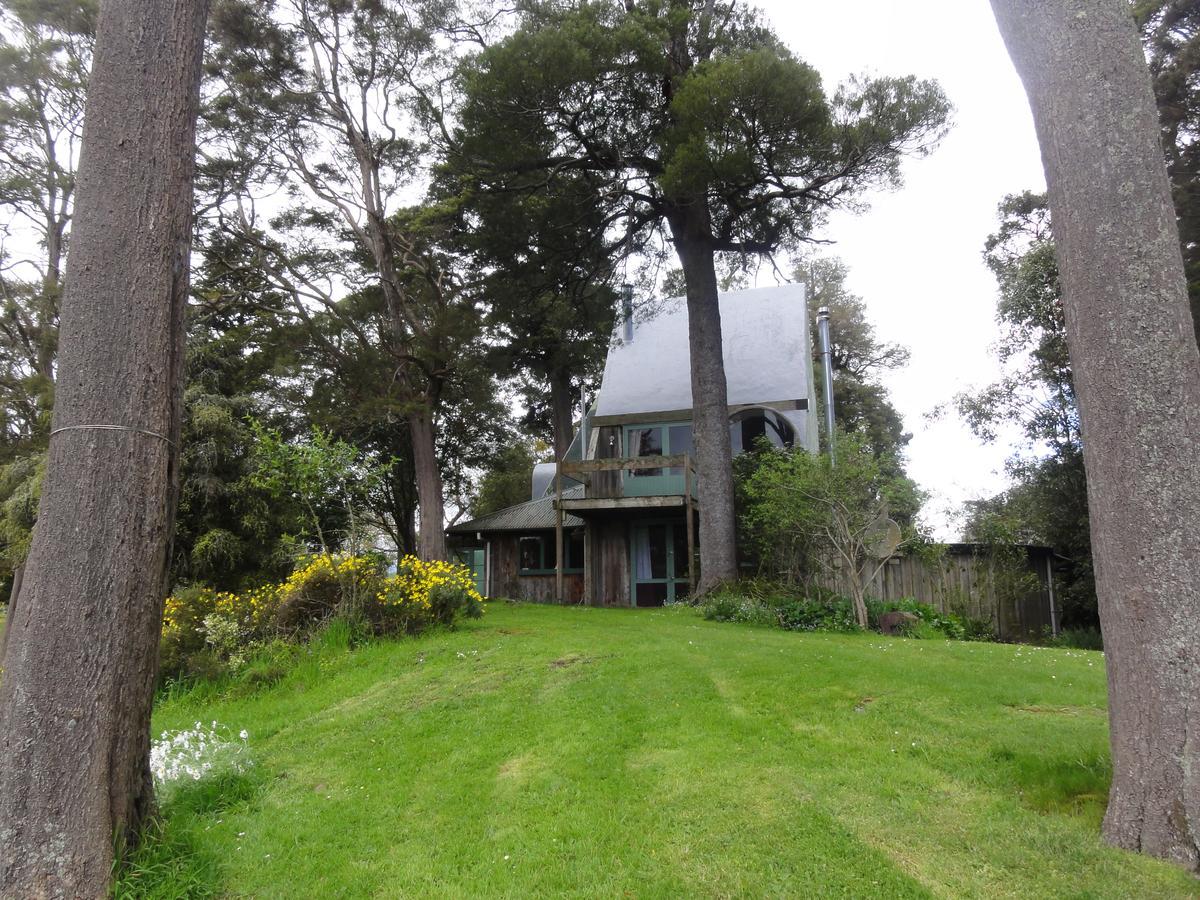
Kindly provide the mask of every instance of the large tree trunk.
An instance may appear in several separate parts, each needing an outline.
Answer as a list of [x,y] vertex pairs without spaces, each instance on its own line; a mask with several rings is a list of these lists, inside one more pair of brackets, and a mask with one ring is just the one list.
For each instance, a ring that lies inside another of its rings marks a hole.
[[409,415],[409,424],[412,441],[413,457],[420,515],[419,530],[419,550],[421,558],[427,560],[445,560],[448,554],[444,529],[444,504],[442,480],[436,453],[436,433],[430,414],[425,411]]
[[570,377],[569,373],[561,370],[553,373],[549,379],[555,460],[563,460],[573,438],[573,415]]
[[188,286],[195,120],[207,3],[200,0],[104,0],[101,8],[84,132],[76,219],[62,309],[59,378],[46,480],[0,690],[0,897],[106,897],[115,839],[133,839],[153,800],[149,768],[150,718],[177,474],[185,305]]
[[699,542],[701,569],[697,592],[702,595],[719,584],[737,577],[734,496],[731,447],[718,289],[709,235],[708,212],[701,202],[674,212],[669,219],[674,242],[686,282],[693,407],[693,438],[697,468],[697,486],[699,505]]
[[1122,0],[992,0],[997,19],[1031,100],[1047,175],[1059,263],[1063,280],[1067,333],[1080,408],[1097,587],[1108,674],[1113,780],[1103,832],[1110,843],[1200,867],[1200,762],[1195,741],[1200,729],[1200,480],[1197,476],[1197,442],[1200,437],[1200,354],[1193,336],[1174,209],[1159,140],[1158,117],[1148,72],[1127,3]]

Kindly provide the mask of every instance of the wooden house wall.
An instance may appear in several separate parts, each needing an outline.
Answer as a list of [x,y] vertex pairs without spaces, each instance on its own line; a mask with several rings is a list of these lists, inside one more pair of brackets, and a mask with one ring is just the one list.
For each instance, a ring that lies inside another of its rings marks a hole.
[[488,588],[489,597],[552,603],[558,602],[579,603],[583,601],[584,575],[577,573],[564,575],[564,589],[566,596],[561,598],[557,596],[556,575],[522,575],[519,571],[519,534],[496,533],[489,537],[490,549]]
[[595,606],[630,606],[630,577],[628,544],[629,526],[627,521],[619,519],[608,520],[598,519],[588,523],[585,535],[585,593],[587,604]]
[[[623,473],[615,470],[591,473],[588,477],[590,482],[588,496],[599,497],[621,497],[621,481]],[[597,429],[596,448],[596,459],[620,458],[622,454],[622,430],[620,426],[602,426]]]

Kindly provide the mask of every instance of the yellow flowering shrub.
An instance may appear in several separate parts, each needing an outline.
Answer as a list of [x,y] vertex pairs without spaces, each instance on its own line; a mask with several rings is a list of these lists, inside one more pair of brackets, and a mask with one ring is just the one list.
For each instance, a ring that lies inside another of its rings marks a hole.
[[379,556],[318,554],[301,559],[292,573],[281,583],[263,585],[237,594],[190,586],[173,594],[165,601],[160,655],[163,672],[172,675],[205,671],[246,657],[246,649],[273,638],[299,639],[333,616],[343,616],[361,621],[377,634],[416,633],[434,624],[452,626],[459,617],[479,617],[483,610],[483,597],[476,591],[470,570],[461,564],[438,561],[426,562],[412,556],[401,557],[395,575],[384,577]]
[[278,599],[275,623],[281,631],[302,633],[335,614],[359,618],[376,592],[381,578],[382,561],[379,557],[341,554],[336,555],[318,554],[302,559],[291,575],[277,587]]
[[413,632],[432,624],[452,625],[459,615],[475,618],[483,614],[483,599],[476,589],[471,571],[461,564],[441,561],[425,561],[413,556],[406,556],[399,561],[396,574],[386,579],[376,595],[380,616],[396,630]]

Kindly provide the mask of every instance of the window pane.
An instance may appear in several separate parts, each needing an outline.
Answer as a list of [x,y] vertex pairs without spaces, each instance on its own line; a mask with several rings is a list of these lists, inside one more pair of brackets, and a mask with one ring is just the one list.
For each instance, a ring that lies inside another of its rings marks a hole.
[[672,527],[673,542],[674,578],[688,578],[687,530],[686,524],[680,523]]
[[[670,426],[668,430],[668,444],[667,451],[669,455],[691,454],[693,450],[692,435],[692,427],[689,423],[685,425]],[[683,476],[683,469],[679,467],[672,467],[666,470],[668,475],[677,476]]]
[[693,453],[692,427],[689,423],[684,425],[670,426],[668,440],[669,451],[670,455],[689,454]]
[[[630,429],[629,434],[629,456],[634,457],[652,456],[663,455],[663,430],[660,426],[639,429]],[[662,475],[662,469],[641,469],[630,472],[635,477],[645,477]]]
[[543,564],[545,569],[556,569],[557,563],[557,557],[556,536],[550,536],[542,539],[543,545]]
[[535,570],[541,568],[541,537],[522,537],[519,541],[519,548],[520,570]]
[[647,528],[647,535],[649,547],[650,578],[657,579],[667,579],[667,525],[652,525]]
[[582,530],[570,533],[567,548],[567,567],[573,569],[582,569],[584,565],[584,535]]

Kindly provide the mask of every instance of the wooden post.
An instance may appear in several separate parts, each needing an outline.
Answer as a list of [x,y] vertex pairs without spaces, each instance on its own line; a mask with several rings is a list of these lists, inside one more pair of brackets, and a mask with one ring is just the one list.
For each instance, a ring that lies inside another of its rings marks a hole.
[[563,510],[562,505],[563,498],[562,481],[562,459],[556,463],[556,587],[558,603],[562,603],[564,599],[564,558]]
[[686,455],[684,467],[685,479],[685,495],[686,517],[688,564],[689,592],[690,597],[694,595],[696,588],[695,565],[694,530],[693,519],[694,513],[692,497],[692,464],[690,455]]

